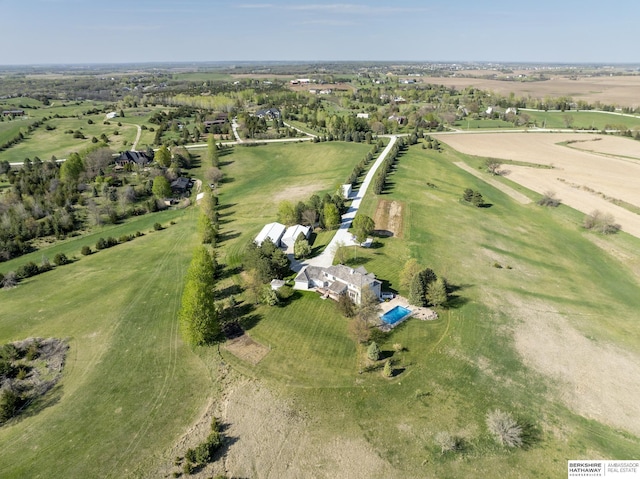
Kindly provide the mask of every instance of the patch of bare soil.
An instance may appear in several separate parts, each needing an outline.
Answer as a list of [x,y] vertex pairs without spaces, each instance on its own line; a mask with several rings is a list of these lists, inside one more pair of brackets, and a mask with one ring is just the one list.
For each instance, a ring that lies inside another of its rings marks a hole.
[[312,417],[300,407],[289,400],[279,396],[257,381],[241,379],[228,392],[223,404],[221,419],[230,426],[225,433],[235,441],[229,446],[225,459],[225,469],[229,476],[238,477],[291,479],[296,478],[382,478],[396,477],[389,464],[382,460],[364,440],[338,436],[326,437],[314,425]]
[[285,200],[296,202],[300,200],[307,200],[312,195],[318,191],[320,191],[325,187],[321,184],[310,184],[306,185],[302,185],[285,188],[275,194],[272,199],[275,202],[279,202]]
[[256,365],[270,352],[269,348],[255,341],[246,334],[243,334],[242,336],[232,339],[226,341],[222,347],[223,347],[237,357],[254,365]]
[[514,297],[502,303],[511,305],[510,314],[521,320],[514,330],[515,345],[525,363],[542,374],[553,379],[558,398],[575,412],[608,425],[640,435],[640,384],[637,380],[640,374],[640,357],[613,345],[599,342],[587,338],[571,325],[567,317],[544,303],[525,302]]
[[311,414],[291,400],[280,396],[259,381],[239,376],[231,370],[225,368],[219,379],[223,390],[221,398],[212,399],[203,409],[199,418],[188,430],[169,453],[170,462],[155,472],[154,477],[168,477],[181,470],[181,466],[172,463],[175,457],[183,457],[186,450],[204,440],[209,432],[211,420],[215,416],[221,424],[226,443],[213,461],[191,476],[197,479],[209,478],[221,473],[229,477],[260,479],[327,478],[400,478],[389,464],[380,458],[365,440],[338,436],[329,436],[321,431]]
[[403,204],[398,201],[379,200],[374,217],[374,221],[376,229],[375,233],[380,236],[391,236],[402,237],[403,214]]

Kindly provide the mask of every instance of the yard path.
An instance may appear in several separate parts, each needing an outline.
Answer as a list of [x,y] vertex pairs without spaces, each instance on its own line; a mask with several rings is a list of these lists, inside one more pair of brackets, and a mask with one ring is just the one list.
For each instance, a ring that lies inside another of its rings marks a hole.
[[391,136],[389,143],[379,156],[370,169],[357,192],[356,192],[351,205],[346,213],[342,216],[340,226],[335,235],[320,255],[303,262],[292,261],[292,269],[297,272],[306,266],[310,265],[323,267],[327,267],[331,266],[338,247],[356,245],[351,234],[348,230],[357,213],[358,209],[377,170],[388,154],[397,140],[397,136]]
[[140,140],[141,135],[142,131],[141,126],[136,124],[135,126],[137,127],[137,134],[135,139],[132,145],[131,150],[136,150],[137,145]]

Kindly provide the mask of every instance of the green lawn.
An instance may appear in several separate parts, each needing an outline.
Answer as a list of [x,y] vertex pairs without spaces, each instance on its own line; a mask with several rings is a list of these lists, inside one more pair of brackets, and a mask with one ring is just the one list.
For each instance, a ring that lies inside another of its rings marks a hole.
[[[177,330],[176,314],[179,306],[184,274],[196,241],[195,210],[184,210],[172,216],[177,223],[161,231],[149,233],[130,242],[80,259],[76,262],[22,282],[16,289],[0,292],[0,342],[19,340],[30,336],[67,338],[70,345],[62,381],[40,406],[0,429],[0,476],[8,478],[45,477],[53,472],[60,477],[137,477],[150,472],[148,468],[157,464],[197,415],[210,393],[213,384],[203,363],[183,345]],[[88,238],[79,238],[65,245],[71,251],[78,251]],[[142,217],[139,225],[131,224],[130,229],[148,227],[147,217]]]
[[220,188],[220,213],[222,221],[221,232],[225,245],[220,251],[224,261],[231,265],[238,264],[245,246],[250,242],[265,224],[275,221],[279,202],[285,200],[306,202],[312,194],[333,193],[345,180],[354,166],[364,157],[372,146],[364,143],[346,143],[340,142],[306,143],[273,144],[257,147],[235,147],[231,154],[220,156],[225,179]]

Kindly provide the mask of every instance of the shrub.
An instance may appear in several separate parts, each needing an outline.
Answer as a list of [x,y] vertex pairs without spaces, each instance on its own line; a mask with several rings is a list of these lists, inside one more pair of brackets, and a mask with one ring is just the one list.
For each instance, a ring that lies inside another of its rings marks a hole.
[[37,341],[33,341],[29,346],[26,352],[25,358],[30,361],[31,361],[39,357],[39,344]]
[[443,454],[450,451],[460,450],[461,446],[461,442],[460,438],[454,436],[447,432],[441,431],[436,434],[434,438],[437,445],[440,446],[442,455]]
[[85,256],[89,255],[93,252],[92,251],[90,247],[91,246],[84,245],[81,249],[81,254]]
[[20,356],[20,352],[14,344],[9,343],[2,346],[0,350],[0,358],[10,361],[17,360]]
[[15,416],[18,411],[22,401],[19,395],[11,389],[6,389],[0,393],[0,424],[10,419]]
[[183,473],[186,475],[190,475],[193,473],[194,469],[194,465],[190,462],[186,462],[183,466]]
[[620,225],[615,223],[615,219],[611,213],[603,213],[598,210],[594,210],[594,211],[585,216],[583,223],[584,228],[597,231],[603,234],[613,234],[619,231],[621,227]]
[[486,421],[489,431],[500,444],[509,447],[520,447],[523,445],[522,434],[522,429],[509,413],[497,409],[487,413]]
[[555,192],[550,191],[546,191],[540,200],[537,201],[537,204],[541,206],[555,207],[559,206],[559,205],[561,201],[557,198],[555,196]]
[[69,263],[69,259],[67,257],[64,253],[57,253],[54,257],[53,261],[56,266],[58,266],[65,265]]
[[16,271],[16,275],[18,279],[23,279],[31,277],[36,275],[40,272],[39,268],[35,263],[31,261],[19,267]]
[[163,229],[162,225],[160,223],[156,222],[157,223],[154,223],[153,227],[155,231],[158,231]]
[[390,360],[387,360],[384,365],[383,372],[383,376],[389,378],[391,378],[393,375],[393,369]]
[[191,448],[190,448],[186,451],[185,456],[185,460],[188,462],[194,463],[195,461],[195,450]]
[[101,237],[101,238],[98,239],[95,246],[96,250],[100,250],[105,249],[108,247],[105,239]]
[[376,361],[380,359],[381,352],[376,342],[374,340],[369,346],[367,350],[367,357],[373,361]]

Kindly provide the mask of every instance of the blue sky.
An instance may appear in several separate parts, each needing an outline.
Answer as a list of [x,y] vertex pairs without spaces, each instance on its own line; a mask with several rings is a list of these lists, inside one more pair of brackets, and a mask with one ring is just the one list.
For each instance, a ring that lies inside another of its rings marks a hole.
[[104,63],[183,61],[313,61],[336,60],[425,61],[468,61],[640,63],[637,51],[637,23],[640,18],[640,0],[622,0],[612,3],[588,0],[510,0],[430,0],[326,2],[316,0],[280,1],[129,0],[0,0],[0,64]]

